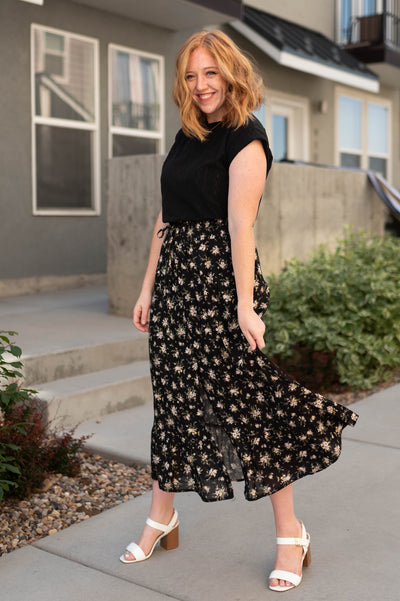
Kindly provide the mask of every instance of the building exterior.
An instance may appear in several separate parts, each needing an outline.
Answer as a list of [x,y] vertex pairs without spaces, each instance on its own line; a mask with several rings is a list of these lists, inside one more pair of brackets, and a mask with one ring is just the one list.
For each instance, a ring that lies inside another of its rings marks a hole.
[[[323,0],[298,3],[288,0],[277,3],[266,0],[251,0],[244,9],[243,22],[233,24],[233,28],[241,34],[234,39],[253,53],[261,69],[267,87],[265,121],[275,149],[275,157],[302,160],[331,165],[371,169],[381,173],[396,186],[400,186],[400,174],[397,166],[399,154],[399,136],[393,135],[399,129],[400,53],[400,40],[394,36],[394,19],[399,17],[398,2]],[[387,43],[387,54],[368,54],[367,49],[375,49],[376,43],[362,23],[374,18],[377,12],[381,29],[383,16],[391,23],[390,39]],[[360,29],[360,22],[364,36],[360,44],[354,37]],[[268,19],[262,14],[257,8],[268,12]]]
[[164,152],[172,142],[180,122],[171,98],[175,53],[189,32],[211,24],[217,27],[241,15],[241,0],[129,0],[75,0],[0,0],[0,19],[1,101],[0,106],[1,138],[0,189],[0,294],[35,291],[49,287],[98,280],[98,275],[106,272],[106,232],[107,158],[124,154]]
[[175,53],[183,41],[194,31],[214,26],[223,29],[255,58],[266,85],[265,102],[258,115],[267,127],[276,160],[298,160],[328,165],[368,168],[381,172],[395,187],[400,187],[399,155],[400,77],[399,2],[395,0],[282,0],[278,3],[271,0],[167,0],[113,0],[2,0],[0,8],[0,55],[2,65],[0,119],[2,126],[0,179],[0,294],[39,289],[52,279],[58,285],[82,281],[82,273],[89,281],[106,271],[107,159],[134,154],[164,153],[172,143],[180,122],[171,97]]

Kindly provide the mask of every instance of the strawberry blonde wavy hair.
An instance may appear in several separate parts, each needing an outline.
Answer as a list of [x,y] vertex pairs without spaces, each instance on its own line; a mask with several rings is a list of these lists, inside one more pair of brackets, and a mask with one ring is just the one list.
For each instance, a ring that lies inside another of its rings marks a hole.
[[222,121],[224,126],[237,128],[245,124],[252,115],[252,111],[258,108],[262,101],[263,82],[261,78],[255,71],[253,64],[228,36],[219,30],[201,31],[190,36],[178,53],[176,61],[175,79],[173,89],[173,99],[179,109],[183,131],[187,136],[194,137],[204,141],[210,131],[204,126],[205,120],[204,115],[193,99],[185,77],[191,53],[197,48],[202,47],[209,51],[217,63],[220,73],[226,84],[226,102],[227,111]]

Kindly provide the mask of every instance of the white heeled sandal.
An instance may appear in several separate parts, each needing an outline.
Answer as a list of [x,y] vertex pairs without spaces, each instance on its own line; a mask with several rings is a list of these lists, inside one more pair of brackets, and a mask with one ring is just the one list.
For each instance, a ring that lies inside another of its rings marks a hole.
[[[310,541],[310,536],[306,531],[304,524],[301,521],[302,531],[301,538],[285,538],[277,537],[277,544],[302,546],[303,550],[302,561],[301,567],[305,567],[309,566],[311,562]],[[273,586],[269,585],[270,590],[281,592],[287,591],[299,586],[302,580],[302,576],[285,570],[274,569],[269,575],[269,579],[275,579],[288,581],[294,585],[292,586],[283,586],[279,585]]]
[[[120,561],[124,563],[134,563],[146,560],[151,556],[157,543],[160,541],[160,545],[167,550],[171,550],[177,548],[179,544],[179,529],[178,512],[174,509],[174,513],[170,521],[167,525],[156,522],[150,518],[146,518],[146,523],[153,528],[163,532],[156,539],[148,555],[147,556],[137,543],[133,542],[127,546],[125,554],[120,557]],[[128,559],[126,556],[128,552],[134,555],[135,559]]]

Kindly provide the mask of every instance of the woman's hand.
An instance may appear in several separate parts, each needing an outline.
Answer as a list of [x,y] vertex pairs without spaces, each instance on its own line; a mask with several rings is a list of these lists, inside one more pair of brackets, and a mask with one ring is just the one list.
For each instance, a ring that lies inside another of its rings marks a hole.
[[265,345],[264,341],[265,325],[263,321],[251,307],[240,307],[240,304],[238,307],[238,320],[240,328],[250,345],[251,350],[255,350],[257,346],[261,350]]
[[139,330],[143,332],[149,332],[149,323],[148,318],[151,302],[151,293],[143,291],[140,294],[138,299],[133,310],[133,323],[135,327]]

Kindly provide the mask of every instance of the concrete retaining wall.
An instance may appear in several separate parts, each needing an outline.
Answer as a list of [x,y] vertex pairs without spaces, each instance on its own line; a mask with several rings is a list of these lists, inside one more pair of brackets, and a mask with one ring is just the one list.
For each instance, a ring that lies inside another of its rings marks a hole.
[[[288,164],[275,164],[268,179],[255,228],[257,246],[264,273],[280,271],[288,259],[295,257],[305,259],[314,248],[323,242],[335,247],[335,240],[342,235],[344,225],[349,224],[356,228],[380,234],[384,233],[384,207],[369,184],[365,172],[332,169]],[[110,312],[119,315],[130,315],[139,292],[146,267],[154,223],[161,206],[161,199],[159,178],[164,157],[159,155],[117,158],[109,160],[108,245],[108,279]]]
[[156,219],[161,207],[160,176],[164,156],[160,155],[137,156],[114,158],[109,161],[109,192],[107,225],[108,251],[108,263],[107,270],[108,276],[109,308],[111,313],[125,316],[130,314],[138,296],[146,269],[152,233]]

